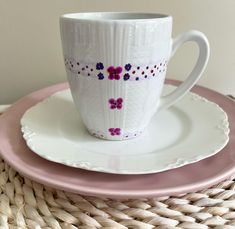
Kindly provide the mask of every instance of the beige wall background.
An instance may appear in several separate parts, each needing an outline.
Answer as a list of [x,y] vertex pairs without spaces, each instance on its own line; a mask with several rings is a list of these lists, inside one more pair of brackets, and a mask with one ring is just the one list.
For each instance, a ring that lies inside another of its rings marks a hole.
[[[199,83],[200,84],[224,93],[231,93],[235,94],[235,84],[234,80],[235,74],[235,0],[141,0],[49,0],[0,0],[0,104],[11,103],[23,96],[37,89],[66,80],[61,48],[58,19],[60,15],[68,12],[97,11],[146,11],[166,13],[173,15],[174,21],[173,36],[190,29],[196,29],[202,31],[207,35],[211,45],[211,56],[207,69]],[[197,48],[191,44],[187,44],[182,47],[171,61],[168,69],[167,78],[183,80],[190,71],[195,62],[197,55]]]

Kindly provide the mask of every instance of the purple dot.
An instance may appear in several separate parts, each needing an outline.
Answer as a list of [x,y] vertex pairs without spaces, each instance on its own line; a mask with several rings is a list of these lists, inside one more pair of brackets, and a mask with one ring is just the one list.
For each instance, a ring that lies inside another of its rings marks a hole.
[[120,79],[120,75],[118,75],[116,74],[114,78],[116,79],[114,80],[119,80]]
[[88,66],[85,67],[88,68]]
[[115,134],[118,135],[122,134],[121,133],[121,129],[120,128],[116,128],[115,130]]
[[77,65],[79,65],[79,62],[77,62]]
[[113,104],[114,102],[115,104],[115,101],[112,97],[110,100],[109,98],[109,103]]
[[146,69],[149,69],[149,66],[147,66]]
[[93,71],[93,69],[90,70]]
[[90,73],[88,73],[88,76],[90,76]]
[[123,77],[126,82],[130,77],[130,76],[127,72]]
[[139,70],[140,68],[138,65],[137,69]]
[[100,62],[96,64],[96,68],[97,70],[101,70],[105,68],[104,67],[103,63]]
[[131,69],[131,64],[126,64],[125,66],[125,70],[128,71]]
[[104,76],[101,72],[97,75],[99,80],[103,80],[104,78]]
[[136,77],[136,81],[140,80],[139,79],[139,77]]
[[147,78],[147,75],[145,75],[145,78]]
[[80,74],[80,71],[78,71],[78,74]]
[[71,64],[71,68],[72,67],[75,65]]
[[154,68],[156,68],[156,65],[154,65]]
[[118,98],[117,101],[117,103],[122,103],[123,101],[123,99],[122,98]]
[[113,80],[114,78],[114,76],[110,74],[108,78],[109,80]]
[[82,68],[83,72],[85,69],[86,68]]

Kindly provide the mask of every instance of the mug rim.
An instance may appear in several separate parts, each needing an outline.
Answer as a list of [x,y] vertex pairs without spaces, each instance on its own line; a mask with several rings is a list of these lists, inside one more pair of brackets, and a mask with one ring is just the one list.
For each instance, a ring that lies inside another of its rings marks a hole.
[[96,11],[98,12],[81,12],[67,13],[60,16],[61,19],[73,20],[78,21],[90,21],[111,22],[131,22],[136,21],[134,22],[142,21],[163,20],[167,20],[172,19],[172,16],[167,14],[150,12],[129,12],[125,11],[121,12],[100,12]]

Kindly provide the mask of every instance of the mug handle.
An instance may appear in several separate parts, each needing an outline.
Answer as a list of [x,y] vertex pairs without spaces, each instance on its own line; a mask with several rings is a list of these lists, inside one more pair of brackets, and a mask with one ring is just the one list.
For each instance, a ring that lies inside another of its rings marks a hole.
[[196,63],[192,71],[186,79],[186,80],[179,85],[174,91],[167,95],[160,98],[159,106],[158,107],[158,111],[164,109],[165,109],[172,105],[182,97],[194,86],[201,76],[205,69],[206,65],[207,65],[210,53],[210,48],[209,43],[207,38],[202,32],[194,30],[189,31],[179,35],[174,39],[172,49],[171,58],[175,53],[180,46],[186,42],[191,41],[193,41],[197,43],[199,47],[199,55]]

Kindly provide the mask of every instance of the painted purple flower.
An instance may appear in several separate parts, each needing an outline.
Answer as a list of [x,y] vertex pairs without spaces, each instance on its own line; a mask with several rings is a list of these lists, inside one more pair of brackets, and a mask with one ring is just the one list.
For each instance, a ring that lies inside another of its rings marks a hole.
[[132,64],[126,64],[125,66],[125,70],[128,71],[130,70],[132,66],[130,65]]
[[108,78],[111,80],[119,80],[120,78],[120,74],[122,71],[122,67],[119,66],[115,68],[116,67],[110,66],[107,70],[109,74]]
[[97,70],[101,70],[105,68],[104,67],[103,63],[100,62],[96,64],[96,68]]
[[104,76],[101,72],[97,75],[99,80],[103,80],[104,78]]
[[125,73],[127,74],[124,74],[123,78],[125,81],[129,80],[130,76],[129,73]]
[[109,98],[110,109],[116,109],[116,108],[120,110],[122,107],[123,99],[121,98],[116,99],[116,100],[112,98],[110,100]]
[[119,135],[121,134],[121,129],[119,128],[109,128],[109,131],[112,136]]

